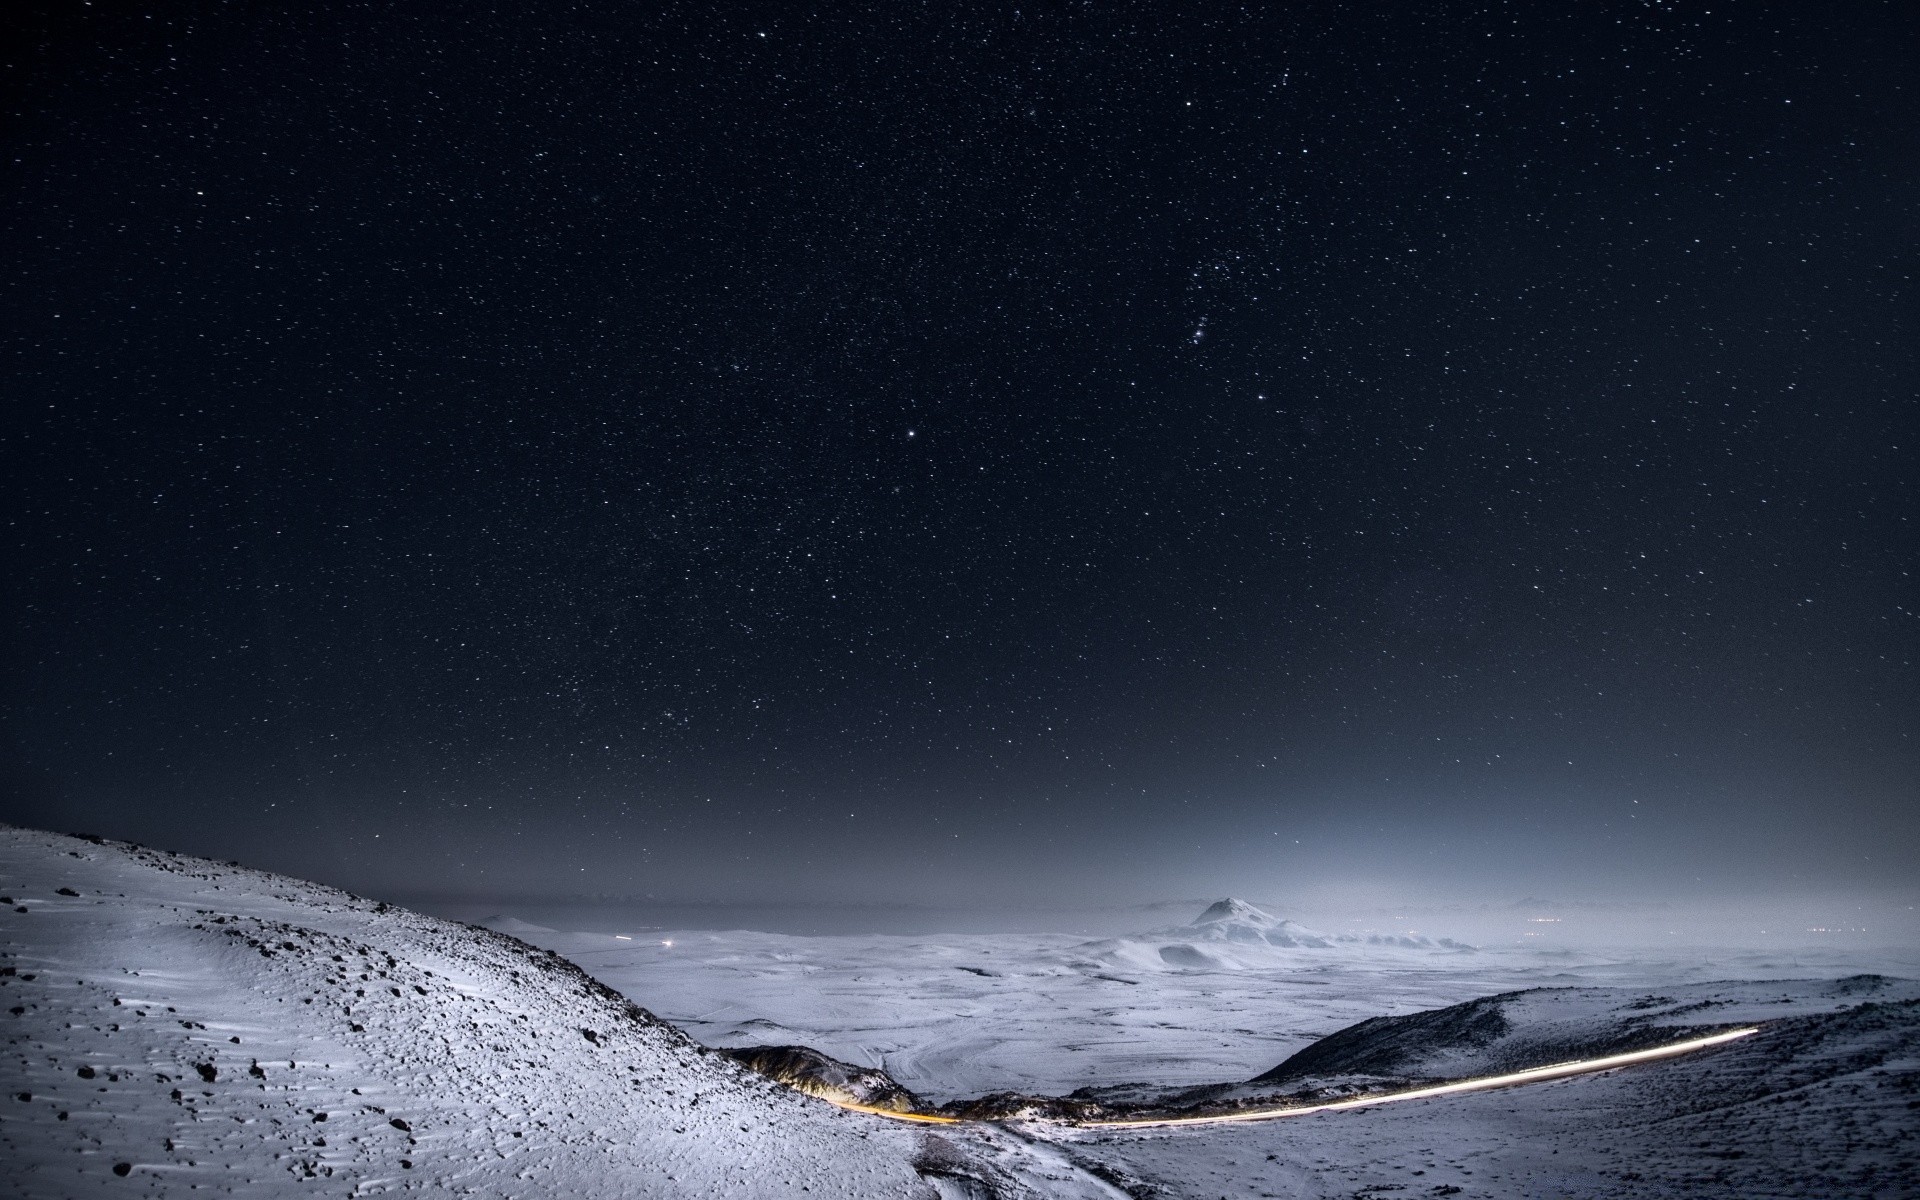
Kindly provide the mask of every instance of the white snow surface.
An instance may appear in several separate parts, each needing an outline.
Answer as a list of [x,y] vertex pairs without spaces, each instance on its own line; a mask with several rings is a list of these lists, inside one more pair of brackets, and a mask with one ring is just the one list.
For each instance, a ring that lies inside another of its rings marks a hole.
[[0,1172],[7,1195],[29,1200],[120,1195],[362,1195],[410,1191],[520,1197],[939,1197],[963,1195],[1117,1197],[1120,1193],[1072,1165],[1055,1149],[992,1127],[929,1131],[838,1109],[775,1084],[699,1046],[556,957],[499,934],[379,905],[324,886],[164,852],[0,826],[0,1025],[6,1040],[0,1064]]

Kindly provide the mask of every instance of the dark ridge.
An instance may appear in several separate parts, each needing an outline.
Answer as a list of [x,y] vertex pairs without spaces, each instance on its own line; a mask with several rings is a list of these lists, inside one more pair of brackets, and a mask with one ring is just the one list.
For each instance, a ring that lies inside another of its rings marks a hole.
[[1113,1116],[1132,1115],[1131,1108],[1115,1108],[1071,1096],[1063,1097],[1043,1096],[1014,1092],[997,1092],[970,1099],[954,1101],[942,1107],[941,1114],[968,1120],[994,1121],[1017,1117],[1036,1117],[1066,1121],[1100,1119]]
[[801,1091],[830,1100],[907,1113],[932,1112],[921,1099],[894,1080],[884,1069],[859,1067],[833,1058],[809,1047],[788,1045],[722,1049],[722,1054],[763,1075]]
[[1406,1065],[1441,1049],[1461,1047],[1485,1048],[1513,1029],[1502,1010],[1512,993],[1482,998],[1446,1008],[1393,1017],[1372,1017],[1311,1044],[1249,1083],[1278,1083],[1306,1078],[1351,1075],[1395,1076],[1407,1074]]
[[[1426,1081],[1452,1077],[1462,1064],[1448,1059],[1457,1052],[1469,1052],[1476,1062],[1470,1074],[1506,1073],[1571,1061],[1635,1052],[1737,1028],[1742,1024],[1721,1022],[1673,1023],[1677,1013],[1708,1012],[1719,1005],[1707,1000],[1675,1010],[1665,997],[1651,996],[1636,1004],[1627,1004],[1610,1020],[1600,1020],[1582,1028],[1562,1027],[1553,1022],[1516,1028],[1507,1011],[1520,997],[1538,996],[1564,989],[1530,989],[1485,997],[1444,1008],[1400,1016],[1370,1018],[1317,1041],[1247,1083],[1271,1085],[1349,1077],[1376,1077]],[[1875,990],[1882,982],[1865,975],[1836,983],[1833,994],[1846,995]]]

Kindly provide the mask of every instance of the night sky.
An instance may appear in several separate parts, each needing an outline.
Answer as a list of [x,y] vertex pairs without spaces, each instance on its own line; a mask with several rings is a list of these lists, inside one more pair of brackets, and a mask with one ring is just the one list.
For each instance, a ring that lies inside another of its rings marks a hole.
[[4,676],[0,819],[208,853],[371,891],[975,903],[1379,888],[1456,896],[1744,894],[1905,886],[1920,867],[1914,508],[1919,22],[1908,3],[766,5],[202,3],[59,5],[12,25],[4,49]]

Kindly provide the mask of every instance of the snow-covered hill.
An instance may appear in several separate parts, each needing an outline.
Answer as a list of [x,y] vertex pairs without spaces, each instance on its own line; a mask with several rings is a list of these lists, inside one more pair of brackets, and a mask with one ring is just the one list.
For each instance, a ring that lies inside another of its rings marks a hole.
[[1749,982],[1642,989],[1544,988],[1493,996],[1448,1008],[1366,1021],[1318,1041],[1253,1083],[1162,1097],[1174,1103],[1271,1105],[1275,1091],[1396,1088],[1411,1080],[1487,1076],[1504,1070],[1669,1042],[1701,1029],[1760,1025],[1753,1036],[1664,1062],[1553,1082],[1207,1131],[1174,1130],[1142,1137],[1070,1132],[1082,1152],[1156,1195],[1194,1195],[1189,1181],[1230,1173],[1237,1193],[1334,1198],[1443,1195],[1487,1198],[1580,1197],[1586,1200],[1871,1200],[1920,1194],[1920,983],[1877,975],[1834,980]]
[[1812,1028],[1820,1022],[1806,1020],[1866,1007],[1882,1007],[1920,1034],[1920,982],[1864,974],[1837,980],[1742,982],[1673,986],[1654,991],[1612,988],[1539,988],[1499,994],[1436,1010],[1367,1020],[1323,1038],[1250,1082],[1255,1085],[1288,1085],[1311,1079],[1368,1076],[1405,1080],[1452,1079],[1499,1074],[1557,1063],[1630,1052],[1736,1027],[1775,1024],[1793,1018]]
[[356,1195],[419,1189],[488,1196],[619,1197],[934,1196],[1118,1195],[1048,1151],[992,1134],[928,1132],[845,1111],[781,1086],[699,1045],[555,955],[494,932],[421,916],[298,880],[118,843],[0,827],[0,1029],[4,1029],[0,1147],[8,1196],[58,1198],[120,1194]]

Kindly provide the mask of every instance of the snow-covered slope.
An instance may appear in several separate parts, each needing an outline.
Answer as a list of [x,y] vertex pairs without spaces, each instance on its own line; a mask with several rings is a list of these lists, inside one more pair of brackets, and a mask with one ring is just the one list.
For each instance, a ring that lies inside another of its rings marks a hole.
[[1043,1150],[982,1135],[935,1134],[840,1110],[779,1085],[701,1047],[556,956],[497,933],[421,916],[292,879],[122,844],[0,827],[0,1029],[4,1030],[0,1143],[7,1195],[25,1198],[131,1194],[352,1195],[422,1189],[488,1196],[933,1196],[972,1194],[1113,1196],[1112,1190]]
[[1494,995],[1437,1010],[1367,1020],[1315,1042],[1250,1082],[1277,1086],[1317,1078],[1369,1076],[1397,1079],[1453,1079],[1497,1074],[1633,1051],[1725,1029],[1842,1012],[1866,1005],[1887,1006],[1920,1028],[1912,1009],[1920,1002],[1920,982],[1870,975],[1826,981],[1731,982],[1670,987],[1654,992],[1612,988],[1539,988]]
[[1672,1060],[1556,1082],[1239,1126],[1147,1133],[1065,1132],[1083,1158],[1096,1159],[1144,1196],[1280,1195],[1318,1200],[1432,1195],[1493,1198],[1580,1197],[1585,1200],[1884,1200],[1920,1193],[1920,984],[1871,976],[1837,980],[1724,984],[1659,990],[1570,988],[1538,989],[1409,1016],[1366,1022],[1316,1043],[1270,1074],[1270,1083],[1206,1090],[1213,1099],[1348,1080],[1364,1088],[1391,1076],[1480,1076],[1514,1065],[1683,1034],[1690,1027],[1761,1023],[1758,1034]]

